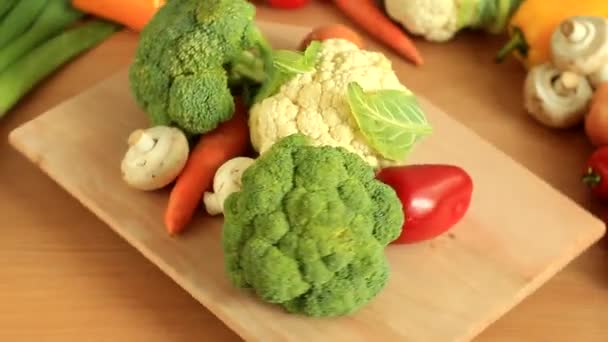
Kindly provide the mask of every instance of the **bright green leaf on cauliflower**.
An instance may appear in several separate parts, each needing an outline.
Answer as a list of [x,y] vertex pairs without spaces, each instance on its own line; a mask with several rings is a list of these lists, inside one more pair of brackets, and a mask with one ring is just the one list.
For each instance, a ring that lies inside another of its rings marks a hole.
[[337,316],[353,313],[374,298],[385,286],[389,277],[389,267],[384,251],[385,247],[399,236],[404,218],[400,202],[393,189],[376,179],[373,169],[358,156],[341,148],[327,146],[317,147],[310,145],[310,139],[296,133],[282,139],[245,171],[242,177],[242,189],[230,195],[225,202],[223,237],[223,248],[228,275],[235,286],[243,288],[252,288],[259,297],[265,301],[282,305],[288,312],[314,316]]
[[148,115],[152,125],[176,125],[189,134],[201,134],[212,130],[231,117],[234,111],[234,101],[230,87],[246,79],[259,83],[263,81],[270,58],[270,48],[254,23],[255,6],[245,0],[171,0],[159,10],[141,33],[134,61],[130,68],[129,74],[131,87],[136,100]]

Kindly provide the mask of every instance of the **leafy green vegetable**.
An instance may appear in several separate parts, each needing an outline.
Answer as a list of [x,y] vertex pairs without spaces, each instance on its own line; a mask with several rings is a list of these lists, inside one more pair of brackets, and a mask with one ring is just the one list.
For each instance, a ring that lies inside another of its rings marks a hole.
[[317,41],[313,41],[303,53],[290,50],[277,50],[274,55],[274,66],[283,72],[287,73],[298,74],[312,71],[315,65],[320,49],[320,43]]
[[348,86],[347,99],[353,115],[359,128],[369,144],[387,159],[402,161],[416,142],[423,137],[431,133],[432,129],[419,105],[415,95],[408,91],[392,90],[393,89],[367,92],[356,82],[351,82]]
[[75,22],[79,19],[84,16],[84,13],[74,8],[71,4],[70,0],[48,0],[48,2],[31,27],[25,32],[9,43],[2,49],[0,49],[0,72],[5,69],[18,59],[41,43],[61,32],[67,27]]
[[1,1],[0,2],[0,20],[2,20],[5,15],[9,12],[18,0],[3,0]]
[[309,72],[313,70],[316,63],[321,46],[319,41],[312,41],[303,53],[297,51],[287,50],[276,50],[273,54],[273,68],[270,70],[268,78],[264,83],[257,94],[254,102],[259,102],[268,97],[274,95],[283,84],[298,74]]
[[2,48],[20,35],[24,33],[35,20],[42,11],[48,0],[19,0],[6,15],[0,23],[0,48]]
[[310,70],[310,68],[307,64],[303,54],[297,52],[295,51],[283,50],[281,51],[277,51],[274,57],[274,64],[277,68],[283,72],[288,73],[297,74],[306,72]]
[[61,33],[46,41],[27,53],[0,74],[0,118],[4,115],[27,93],[39,82],[63,65],[82,53],[94,47],[106,39],[112,34],[120,29],[120,25],[102,20],[91,20],[84,24]]
[[308,65],[312,68],[316,64],[318,57],[319,52],[320,54],[321,48],[321,43],[318,41],[312,41],[307,47],[304,52],[304,57],[306,61],[307,66]]

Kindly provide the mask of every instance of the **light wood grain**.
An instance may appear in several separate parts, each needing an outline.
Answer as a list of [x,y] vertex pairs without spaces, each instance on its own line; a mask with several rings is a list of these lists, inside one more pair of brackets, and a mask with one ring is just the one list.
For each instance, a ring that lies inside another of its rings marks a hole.
[[[125,150],[124,141],[129,132],[146,124],[144,116],[134,103],[129,93],[126,72],[122,73],[18,129],[11,134],[11,142],[32,161],[197,299],[244,338],[252,340],[277,341],[297,336],[297,340],[368,340],[374,336],[384,340],[439,341],[457,341],[470,339],[546,281],[566,264],[603,235],[604,225],[580,207],[486,142],[427,102],[422,101],[436,132],[419,146],[412,156],[412,162],[443,162],[461,165],[471,173],[476,185],[475,195],[468,217],[449,234],[431,242],[407,247],[394,247],[387,249],[393,272],[387,289],[367,307],[353,317],[319,321],[286,314],[274,307],[262,304],[255,298],[230,286],[224,273],[219,237],[221,221],[200,218],[190,233],[178,239],[167,237],[161,220],[167,192],[146,193],[134,191],[121,182],[117,166]],[[264,23],[262,28],[276,47],[293,47],[306,31]],[[543,232],[539,227],[552,227]]]
[[28,342],[33,341],[161,341],[188,342],[194,339],[209,341],[240,341],[241,339],[130,245],[125,242],[63,189],[9,146],[7,135],[15,127],[87,89],[123,67],[131,58],[137,37],[134,33],[121,32],[60,70],[38,87],[0,122],[0,225],[2,233],[0,240],[0,341]]
[[[46,80],[0,122],[0,211],[2,234],[0,243],[0,341],[160,341],[239,341],[239,337],[85,208],[62,188],[8,145],[7,136],[12,129],[87,88],[128,64],[137,40],[137,34],[121,32],[90,52],[77,59]],[[395,65],[413,88],[443,108],[449,109],[448,114],[469,127],[566,195],[589,209],[593,209],[587,193],[578,180],[580,167],[592,149],[579,129],[562,132],[553,131],[529,121],[522,109],[520,90],[524,74],[518,64],[494,65],[491,60],[500,43],[499,39],[465,33],[446,45],[417,42],[429,63],[423,68],[414,69],[397,59]],[[525,341],[569,341],[605,342],[608,335],[608,273],[606,267],[608,256],[608,238],[592,247],[525,300],[479,335],[476,341],[500,342]],[[257,9],[259,18],[288,24],[313,25],[330,22],[348,23],[327,0],[313,1],[309,6],[297,11],[282,11],[261,6]]]

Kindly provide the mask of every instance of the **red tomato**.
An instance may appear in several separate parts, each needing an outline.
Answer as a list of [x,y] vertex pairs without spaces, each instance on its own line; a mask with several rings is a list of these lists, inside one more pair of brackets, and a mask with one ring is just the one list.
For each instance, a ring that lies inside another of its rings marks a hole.
[[469,208],[473,190],[473,182],[470,176],[462,169],[456,166],[448,165],[409,165],[403,166],[388,167],[380,170],[377,175],[377,179],[391,186],[396,192],[403,206],[405,220],[401,234],[393,243],[401,244],[406,243],[412,243],[430,239],[440,235],[448,230],[461,220]]
[[601,199],[608,199],[608,146],[597,149],[592,153],[587,162],[582,180],[590,189],[593,195]]
[[267,0],[267,2],[270,6],[278,8],[289,9],[294,9],[305,6],[306,5],[311,1],[309,0]]

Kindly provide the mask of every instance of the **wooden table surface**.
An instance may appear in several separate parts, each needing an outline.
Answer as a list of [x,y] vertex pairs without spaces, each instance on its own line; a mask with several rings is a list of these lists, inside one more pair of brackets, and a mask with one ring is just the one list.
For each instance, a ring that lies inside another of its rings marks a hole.
[[[53,75],[22,101],[0,124],[0,224],[3,228],[0,240],[0,341],[239,341],[234,333],[62,189],[8,145],[6,137],[12,129],[82,91],[128,65],[137,41],[137,34],[121,32]],[[548,130],[532,122],[521,109],[521,87],[525,73],[515,62],[495,66],[490,60],[501,42],[499,38],[462,34],[455,41],[442,45],[419,42],[427,64],[404,75],[405,83],[418,93],[426,97],[578,203],[592,210],[596,210],[578,180],[580,168],[591,150],[581,131],[558,132]],[[514,309],[478,336],[477,341],[608,341],[608,255],[605,241],[600,241]],[[348,22],[332,7],[319,1],[302,10],[293,12],[258,8],[259,19],[306,26],[329,22]],[[530,227],[548,230],[552,227]]]

